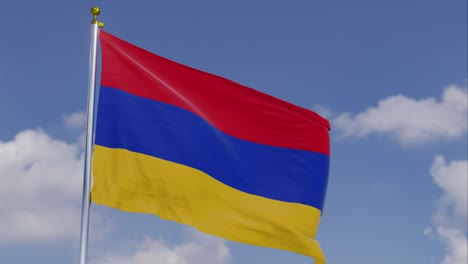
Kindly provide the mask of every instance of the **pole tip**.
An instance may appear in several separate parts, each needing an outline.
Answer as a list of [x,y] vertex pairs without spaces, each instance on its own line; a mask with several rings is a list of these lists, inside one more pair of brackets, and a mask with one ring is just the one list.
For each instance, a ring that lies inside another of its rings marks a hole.
[[93,21],[92,19],[91,24],[97,24],[98,26],[98,27],[102,28],[104,27],[104,23],[101,22],[97,20],[97,17],[100,13],[101,12],[99,7],[95,6],[93,7],[92,7],[90,11],[93,16]]
[[99,7],[97,6],[93,6],[95,7],[92,7],[90,11],[92,15],[96,17],[97,16],[101,13],[99,12],[101,12]]

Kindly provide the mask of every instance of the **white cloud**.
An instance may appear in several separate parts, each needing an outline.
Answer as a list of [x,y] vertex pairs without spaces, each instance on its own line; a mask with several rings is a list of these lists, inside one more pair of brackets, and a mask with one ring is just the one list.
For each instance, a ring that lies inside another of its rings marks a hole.
[[423,232],[424,234],[425,235],[429,237],[432,237],[433,235],[433,231],[431,227],[426,227]]
[[[466,224],[468,220],[467,214],[468,206],[467,198],[468,178],[467,174],[468,166],[467,160],[452,161],[448,163],[443,156],[437,156],[434,160],[431,169],[431,174],[435,183],[445,192],[438,206],[441,216],[438,216],[438,222],[445,222],[449,220],[442,217],[448,215],[450,219],[455,220],[460,223],[465,223],[464,227],[466,228]],[[448,206],[452,210],[445,210]]]
[[439,227],[437,230],[441,240],[445,243],[447,252],[442,262],[444,264],[464,264],[468,263],[468,245],[467,236],[464,232],[459,229],[455,228],[449,228]]
[[83,158],[77,145],[50,138],[43,130],[26,130],[17,134],[12,141],[4,142],[0,141],[0,192],[0,242],[27,241],[62,240],[76,235],[79,229],[80,214],[79,205],[82,184]]
[[67,128],[76,130],[80,131],[80,133],[77,138],[77,143],[80,148],[81,151],[84,151],[85,147],[86,139],[86,127],[87,117],[85,112],[81,111],[77,111],[63,116],[63,123]]
[[85,128],[86,124],[86,115],[84,112],[80,111],[81,112],[76,112],[69,114],[65,115],[63,118],[63,120],[66,126],[70,128],[76,128],[80,129]]
[[418,100],[401,95],[392,96],[388,98],[381,100],[376,107],[369,108],[365,111],[357,114],[347,113],[342,113],[332,120],[333,126],[345,136],[361,137],[373,134],[389,134],[396,137],[401,142],[407,144],[421,143],[441,138],[451,139],[463,136],[467,130],[467,114],[468,104],[467,91],[466,87],[449,86],[444,91],[441,100],[430,98]]
[[314,111],[323,117],[328,119],[332,117],[334,115],[333,111],[329,108],[325,106],[318,104],[312,106],[312,110]]
[[467,220],[468,221],[467,213],[468,207],[468,161],[464,160],[447,162],[443,156],[437,156],[434,160],[430,171],[433,179],[437,186],[442,189],[443,195],[438,202],[434,216],[435,229],[441,241],[445,244],[447,251],[442,264],[466,264],[468,260]]
[[162,241],[158,241],[148,238],[134,246],[134,251],[128,254],[120,253],[122,252],[109,253],[103,256],[97,258],[91,263],[100,264],[152,264],[156,263],[173,264],[224,264],[229,262],[229,249],[224,240],[217,238],[201,234],[194,234],[191,240],[180,245],[173,246],[169,246]]

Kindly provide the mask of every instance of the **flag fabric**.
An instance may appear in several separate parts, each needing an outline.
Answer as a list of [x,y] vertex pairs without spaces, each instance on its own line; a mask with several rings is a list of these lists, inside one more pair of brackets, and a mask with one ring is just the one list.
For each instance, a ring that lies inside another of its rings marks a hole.
[[319,244],[315,239],[323,208],[328,178],[329,162],[329,122],[313,112],[220,77],[191,68],[151,53],[101,30],[102,72],[98,106],[93,163],[93,186],[91,196],[93,202],[129,212],[148,213],[191,226],[203,232],[242,243],[287,250],[313,257],[316,263],[326,263]]

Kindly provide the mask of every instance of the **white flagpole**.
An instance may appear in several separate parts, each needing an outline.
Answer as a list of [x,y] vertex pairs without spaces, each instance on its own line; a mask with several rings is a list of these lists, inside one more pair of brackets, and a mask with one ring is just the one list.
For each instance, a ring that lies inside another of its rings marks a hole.
[[88,91],[87,114],[87,120],[86,143],[85,153],[84,176],[83,185],[82,206],[81,223],[80,246],[80,264],[86,264],[87,262],[88,236],[90,207],[90,191],[91,169],[92,151],[94,140],[94,116],[96,83],[97,43],[99,31],[99,27],[103,27],[102,23],[97,21],[97,17],[100,13],[100,9],[96,7],[91,8],[91,13],[94,17],[91,23],[91,37],[90,46],[89,69]]

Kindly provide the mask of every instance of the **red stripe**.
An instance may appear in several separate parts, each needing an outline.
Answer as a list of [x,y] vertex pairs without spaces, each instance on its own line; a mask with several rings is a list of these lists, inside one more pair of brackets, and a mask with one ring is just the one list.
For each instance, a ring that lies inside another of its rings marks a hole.
[[102,54],[102,70],[101,85],[116,88],[138,96],[174,105],[195,113],[220,130],[237,138],[268,145],[318,152],[329,155],[329,122],[313,112],[220,77],[191,68],[158,56],[113,36],[101,30],[100,35]]

